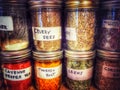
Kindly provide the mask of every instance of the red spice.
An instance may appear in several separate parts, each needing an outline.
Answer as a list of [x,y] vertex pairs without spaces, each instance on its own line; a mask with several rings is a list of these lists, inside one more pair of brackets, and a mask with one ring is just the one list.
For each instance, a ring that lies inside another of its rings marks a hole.
[[[31,85],[31,63],[28,59],[27,61],[25,61],[17,63],[3,63],[2,66],[4,76],[4,80],[6,87],[7,90],[28,90],[28,89]],[[25,74],[27,75],[29,76],[25,76]],[[14,60],[13,62],[15,62]]]

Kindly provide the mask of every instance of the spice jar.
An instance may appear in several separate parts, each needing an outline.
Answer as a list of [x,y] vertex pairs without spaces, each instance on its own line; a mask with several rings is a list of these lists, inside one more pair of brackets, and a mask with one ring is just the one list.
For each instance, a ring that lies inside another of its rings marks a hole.
[[92,50],[94,49],[94,45],[95,39],[94,41],[95,31],[95,11],[94,2],[91,0],[67,0],[66,5],[67,18],[66,25],[66,31],[65,29],[66,34],[66,38],[67,44],[66,42],[67,48],[67,49],[71,50],[80,51],[87,51]]
[[35,73],[36,84],[37,90],[59,90],[61,84],[62,65],[61,61],[62,55],[62,51],[59,51],[46,53],[33,51],[33,56],[35,63],[34,65]]
[[120,84],[119,86],[120,82],[120,53],[116,52],[112,52],[100,50],[98,50],[96,61],[95,69],[94,82],[98,89],[101,90],[120,90]]
[[66,73],[67,71],[66,79],[66,83],[69,89],[72,90],[89,90],[91,85],[92,78],[93,72],[93,65],[95,53],[94,51],[81,52],[77,52],[68,50],[65,51],[66,63]]
[[13,51],[20,50],[28,48],[29,44],[28,33],[27,21],[26,12],[26,6],[25,4],[21,2],[22,3],[18,2],[18,4],[16,0],[16,3],[14,0],[14,2],[11,0],[10,1],[2,2],[0,2],[0,49],[3,51]]
[[61,1],[59,0],[38,0],[40,1],[36,0],[36,1],[31,0],[29,3],[30,5],[32,21],[32,28],[34,43],[34,48],[39,51],[56,51],[61,49],[61,21],[60,17],[61,11],[60,13]]
[[29,59],[30,54],[30,50],[27,49],[25,50],[13,52],[1,52],[1,54],[2,60],[1,58],[2,64],[2,68],[4,80],[5,86],[6,88],[4,89],[9,90],[29,90],[29,88],[30,88],[32,84],[31,80],[32,74],[32,68],[30,58]]
[[110,51],[114,52],[115,51],[120,51],[120,18],[119,20],[120,14],[120,1],[118,0],[105,0],[107,1],[103,1],[101,4],[101,8],[100,19],[100,26],[99,24],[100,29],[98,29],[98,34],[97,45],[98,49]]
[[3,75],[1,67],[1,62],[0,64],[0,90],[3,86]]

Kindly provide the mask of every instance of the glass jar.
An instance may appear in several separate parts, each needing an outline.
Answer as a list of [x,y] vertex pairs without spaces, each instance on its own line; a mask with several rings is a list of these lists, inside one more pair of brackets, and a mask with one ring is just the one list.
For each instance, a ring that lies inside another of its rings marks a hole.
[[61,49],[61,21],[60,17],[61,13],[60,9],[61,5],[61,1],[59,0],[38,0],[40,1],[36,0],[37,1],[31,0],[29,3],[30,5],[32,21],[32,30],[33,34],[34,48],[39,51],[56,51]]
[[93,67],[95,52],[93,51],[82,52],[78,52],[67,50],[65,52],[66,61],[65,59],[66,65],[66,70],[67,74],[66,77],[66,81],[67,85],[70,90],[89,90],[90,88],[93,75]]
[[104,1],[101,3],[100,18],[100,29],[98,29],[98,33],[97,36],[98,34],[97,43],[97,48],[103,50],[110,51],[114,52],[115,51],[119,52],[120,50],[120,1],[118,0],[108,0],[110,1],[106,0],[108,1]]
[[9,1],[8,2],[0,3],[0,49],[3,51],[13,51],[25,49],[29,47],[29,41],[28,32],[26,12],[26,5],[23,3],[17,2],[19,3],[15,2]]
[[96,61],[95,69],[94,82],[98,89],[101,90],[120,90],[120,84],[119,86],[120,82],[120,53],[116,52],[112,52],[100,50],[98,50]]
[[66,48],[70,50],[81,51],[87,51],[95,49],[94,48],[95,39],[94,41],[95,31],[95,20],[96,22],[94,2],[91,0],[67,0],[66,5],[67,18],[66,27],[66,31],[65,29],[66,35],[66,43],[67,47]]
[[27,49],[25,50],[13,52],[1,52],[1,56],[2,58],[1,60],[2,64],[1,68],[2,67],[3,74],[5,87],[5,90],[29,90],[30,86],[31,88],[32,82],[31,80],[32,76],[32,67],[30,57],[30,50]]
[[61,61],[62,57],[62,51],[58,51],[54,52],[45,53],[33,51],[33,57],[35,62],[34,64],[35,74],[36,84],[37,90],[59,90],[61,84],[62,76],[62,65]]

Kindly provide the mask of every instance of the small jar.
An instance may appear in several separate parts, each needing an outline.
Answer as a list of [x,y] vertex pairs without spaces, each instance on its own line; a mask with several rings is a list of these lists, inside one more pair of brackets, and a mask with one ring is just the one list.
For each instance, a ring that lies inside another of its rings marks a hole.
[[62,57],[62,51],[59,51],[46,53],[33,51],[33,57],[35,62],[34,64],[35,74],[36,84],[37,90],[59,90],[61,84],[62,74],[62,65],[61,61]]
[[60,20],[61,16],[60,17],[61,13],[61,9],[60,11],[61,5],[61,1],[59,0],[32,0],[30,1],[29,2],[31,11],[32,23],[32,29],[34,45],[34,48],[39,51],[56,51],[61,49],[61,36],[62,38],[61,33],[61,18]]
[[12,1],[0,2],[0,50],[5,51],[13,51],[25,49],[29,47],[29,41],[28,32],[27,21],[26,8],[26,4],[24,4],[24,3],[11,0]]
[[94,82],[96,86],[99,90],[120,90],[120,84],[119,86],[120,82],[120,53],[116,52],[112,52],[100,50],[98,50],[96,61],[95,69]]
[[94,41],[95,31],[95,25],[96,20],[95,13],[95,9],[94,2],[91,0],[67,0],[66,3],[66,10],[67,14],[66,29],[65,28],[66,36],[66,43],[67,47],[66,48],[70,50],[79,51],[87,51],[95,49],[94,48],[95,39]]
[[27,49],[25,50],[13,52],[2,52],[1,54],[2,60],[1,58],[2,66],[3,76],[4,78],[5,90],[29,90],[30,86],[31,88],[32,83],[31,79],[32,75],[32,68],[31,61],[29,57],[30,57],[30,50]]
[[3,75],[1,66],[1,62],[0,64],[0,90],[3,86]]
[[72,90],[88,90],[90,89],[93,73],[93,66],[95,53],[94,51],[82,52],[78,52],[66,50],[65,53],[66,61],[65,59],[66,65],[66,73],[67,71],[66,79],[66,83],[69,89]]
[[119,52],[120,50],[120,1],[118,0],[105,0],[107,1],[103,1],[101,4],[100,15],[99,23],[100,22],[99,26],[100,28],[98,29],[98,33],[97,35],[98,37],[96,41],[97,41],[97,48],[103,50],[114,52],[116,51]]

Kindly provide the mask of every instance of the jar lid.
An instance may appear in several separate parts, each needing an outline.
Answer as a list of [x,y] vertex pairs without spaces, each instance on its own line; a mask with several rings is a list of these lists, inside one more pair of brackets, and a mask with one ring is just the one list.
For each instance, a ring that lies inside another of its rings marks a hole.
[[[12,51],[8,51],[0,52],[0,55],[3,59],[4,62],[6,60],[7,61],[11,61],[12,59],[25,58],[29,56],[31,52],[31,49],[24,49],[26,50],[14,51],[10,52]],[[4,59],[5,59],[5,60],[4,60]]]
[[61,5],[62,1],[60,0],[31,0],[28,2],[30,6],[30,8],[41,7],[61,7]]
[[0,0],[0,4],[1,2],[4,3],[27,3],[28,0]]
[[67,8],[74,8],[78,7],[83,8],[91,8],[95,7],[95,2],[92,0],[67,0],[66,3]]
[[120,8],[120,0],[106,0],[108,1],[103,1],[101,2],[101,6],[104,8]]
[[[47,52],[42,52],[36,51],[32,51],[33,53],[33,57],[37,58],[40,58],[42,60],[52,59],[57,57],[58,58],[62,58],[63,51],[61,49],[61,51]],[[39,60],[40,59],[38,59],[38,60]]]
[[100,56],[112,58],[119,58],[120,56],[120,52],[114,52],[101,50],[97,50],[97,54]]
[[91,58],[95,57],[95,51],[83,51],[81,52],[77,51],[65,50],[65,56],[67,57],[80,58]]

